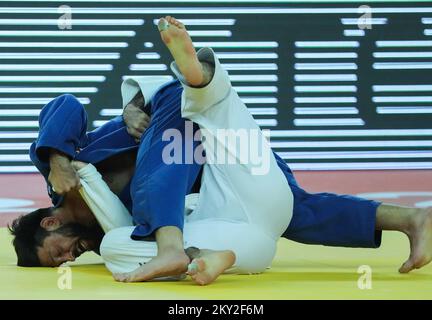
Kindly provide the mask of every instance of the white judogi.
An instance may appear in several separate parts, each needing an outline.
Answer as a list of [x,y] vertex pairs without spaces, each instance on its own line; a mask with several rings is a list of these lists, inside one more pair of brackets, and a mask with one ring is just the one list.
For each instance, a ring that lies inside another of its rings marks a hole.
[[[227,72],[223,70],[212,49],[204,48],[198,52],[198,59],[215,65],[215,72],[212,81],[203,88],[195,88],[188,86],[174,62],[170,66],[182,83],[184,89],[181,108],[182,116],[199,124],[203,138],[203,144],[208,159],[214,157],[212,163],[204,165],[200,194],[187,196],[187,207],[185,211],[184,240],[185,247],[194,246],[202,249],[223,250],[232,250],[236,255],[236,262],[229,272],[242,273],[256,273],[264,271],[271,263],[276,251],[276,243],[288,226],[292,216],[293,196],[287,181],[277,164],[270,147],[255,121],[241,100],[231,86]],[[114,273],[131,271],[156,256],[157,247],[155,242],[135,241],[130,238],[133,228],[129,214],[120,201],[108,188],[100,177],[95,178],[97,173],[91,165],[78,171],[83,180],[82,195],[107,233],[101,245],[101,254],[109,270]],[[255,164],[242,158],[243,147],[229,142],[219,136],[219,129],[245,130],[256,133],[252,138],[260,141],[260,152],[268,159],[262,171]],[[235,164],[218,163],[217,153],[221,150],[235,159]],[[147,102],[152,93],[143,93]],[[141,82],[138,86],[145,87],[145,83]],[[121,214],[125,217],[116,217]]]

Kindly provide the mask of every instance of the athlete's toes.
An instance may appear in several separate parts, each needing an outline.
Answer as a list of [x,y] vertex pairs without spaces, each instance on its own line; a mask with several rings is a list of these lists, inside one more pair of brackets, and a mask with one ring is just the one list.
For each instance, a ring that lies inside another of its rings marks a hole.
[[173,18],[172,21],[172,23],[176,25],[178,27],[180,27],[181,24],[180,21],[176,20],[178,19]]
[[178,25],[177,23],[177,27],[182,28],[180,29],[185,29],[185,27],[183,23],[179,21],[177,21]]
[[399,273],[405,274],[403,273],[408,273],[414,269],[413,263],[410,261],[406,261],[399,269]]
[[173,24],[174,25],[179,28],[184,28],[184,26],[180,21],[175,18],[171,16],[167,16],[170,18],[167,19],[169,23]]
[[412,254],[411,254],[408,260],[400,267],[399,272],[402,273],[408,273],[413,270],[417,268],[417,261],[416,257]]
[[198,264],[194,261],[192,261],[188,266],[187,274],[191,276],[193,276],[197,274],[199,270]]
[[161,18],[158,23],[158,30],[161,32],[167,30],[169,26],[169,22],[166,19],[162,18]]
[[196,275],[191,276],[192,280],[199,285],[201,285],[202,286],[208,284],[201,278],[200,278],[198,274]]
[[117,273],[113,274],[114,279],[119,282],[126,282],[127,278],[126,274],[122,273]]

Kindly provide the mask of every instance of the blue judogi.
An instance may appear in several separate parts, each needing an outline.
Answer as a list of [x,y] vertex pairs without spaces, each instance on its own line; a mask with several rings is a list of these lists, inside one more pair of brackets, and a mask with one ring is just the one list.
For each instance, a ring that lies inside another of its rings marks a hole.
[[[161,87],[152,99],[148,107],[151,112],[151,122],[142,137],[139,146],[127,132],[125,124],[120,115],[94,131],[87,133],[87,118],[83,105],[73,96],[68,94],[60,96],[46,105],[40,113],[40,130],[38,138],[30,147],[30,157],[47,182],[48,192],[55,206],[60,205],[62,200],[52,189],[48,181],[49,167],[47,147],[62,151],[73,159],[94,164],[119,153],[138,148],[135,173],[132,180],[119,197],[132,214],[136,227],[132,235],[132,239],[144,239],[161,226],[177,226],[182,230],[185,200],[185,195],[189,195],[202,167],[196,162],[165,165],[162,160],[162,150],[171,141],[163,141],[162,134],[166,129],[177,129],[181,134],[186,135],[185,124],[187,120],[181,117],[180,109],[182,88],[179,81],[173,81]],[[286,163],[275,154],[279,166],[284,173],[293,193],[294,199],[294,207],[292,221],[282,237],[303,243],[336,246],[377,248],[381,241],[381,232],[375,232],[376,210],[380,203],[351,196],[344,196],[326,193],[310,194],[299,187],[292,172]],[[193,142],[192,137],[186,137],[180,146],[185,154],[186,143],[192,143],[193,148],[197,148],[200,142]],[[200,128],[194,124],[193,133]]]

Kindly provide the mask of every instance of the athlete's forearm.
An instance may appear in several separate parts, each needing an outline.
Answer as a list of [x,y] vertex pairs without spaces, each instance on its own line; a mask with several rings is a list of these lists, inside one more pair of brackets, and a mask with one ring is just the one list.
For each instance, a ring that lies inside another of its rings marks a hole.
[[71,161],[67,155],[55,149],[50,149],[49,153],[50,173],[48,179],[52,185],[56,193],[63,194],[75,188],[79,188],[80,184],[79,177],[76,171],[72,166]]

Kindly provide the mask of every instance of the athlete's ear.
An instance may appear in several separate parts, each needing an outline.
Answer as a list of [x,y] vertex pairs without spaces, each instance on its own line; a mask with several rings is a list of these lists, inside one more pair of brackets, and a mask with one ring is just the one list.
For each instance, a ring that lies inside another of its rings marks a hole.
[[53,231],[59,228],[62,224],[60,220],[57,217],[53,216],[49,216],[51,217],[46,217],[41,220],[40,225],[41,227],[47,231]]

